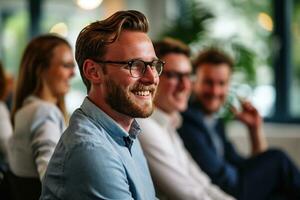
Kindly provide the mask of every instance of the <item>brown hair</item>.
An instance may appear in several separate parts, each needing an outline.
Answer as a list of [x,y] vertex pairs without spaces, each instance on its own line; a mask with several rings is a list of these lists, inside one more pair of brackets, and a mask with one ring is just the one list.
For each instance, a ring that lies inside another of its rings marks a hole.
[[229,69],[233,70],[234,63],[230,56],[229,57],[226,53],[219,49],[213,47],[211,48],[207,48],[200,52],[194,61],[193,65],[195,70],[201,66],[203,64],[213,64],[217,65],[222,64],[226,64],[231,68]]
[[[29,96],[33,94],[37,94],[42,88],[41,73],[49,67],[53,56],[53,52],[56,47],[63,44],[67,45],[71,48],[70,44],[66,40],[55,35],[48,35],[44,35],[37,37],[30,41],[25,50],[22,57],[19,72],[14,101],[12,115],[12,120],[15,114],[22,106],[24,100]],[[64,96],[58,99],[57,106],[62,112],[66,120],[66,110],[64,100]]]
[[165,38],[165,39],[153,43],[156,54],[159,57],[157,58],[161,58],[170,53],[174,53],[183,54],[187,56],[188,57],[190,57],[190,51],[189,47],[182,42],[178,40],[171,38]]
[[145,16],[141,12],[133,10],[126,11],[119,11],[115,13],[111,16],[104,20],[94,22],[87,26],[80,32],[76,42],[75,58],[79,67],[80,73],[83,81],[87,88],[87,91],[89,91],[91,86],[90,82],[86,79],[83,73],[83,64],[86,59],[102,59],[106,52],[107,46],[117,40],[122,30],[130,30],[135,31],[148,32],[148,22]]
[[6,78],[4,70],[1,61],[0,63],[0,100],[3,100],[4,98],[5,92],[6,94],[6,87],[7,83],[6,82]]

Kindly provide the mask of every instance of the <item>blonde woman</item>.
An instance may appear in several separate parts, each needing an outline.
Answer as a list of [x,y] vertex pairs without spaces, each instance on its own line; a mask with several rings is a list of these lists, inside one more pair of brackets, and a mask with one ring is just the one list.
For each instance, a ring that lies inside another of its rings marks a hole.
[[56,145],[65,127],[66,115],[64,96],[68,91],[70,87],[69,80],[74,76],[74,61],[70,45],[66,40],[54,35],[44,35],[36,38],[31,41],[26,48],[20,66],[12,116],[14,127],[14,132],[12,137],[9,142],[9,164],[12,172],[16,177],[29,178],[39,178],[41,181]]

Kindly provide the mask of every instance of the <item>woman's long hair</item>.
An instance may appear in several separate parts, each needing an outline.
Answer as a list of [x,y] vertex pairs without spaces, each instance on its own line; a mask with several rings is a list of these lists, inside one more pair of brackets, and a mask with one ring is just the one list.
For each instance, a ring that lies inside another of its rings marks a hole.
[[[30,41],[25,50],[21,61],[14,100],[12,114],[12,122],[16,113],[22,106],[23,102],[28,96],[39,93],[43,87],[42,82],[42,72],[49,68],[53,55],[54,49],[58,46],[64,44],[71,48],[70,44],[66,40],[55,35],[43,35],[38,37],[37,37]],[[67,114],[65,106],[64,98],[63,96],[59,98],[57,104],[58,108],[60,109],[64,116],[65,120],[67,119]]]
[[0,62],[0,101],[4,100],[5,92],[6,94],[6,84],[7,86],[6,82],[6,78],[5,74],[1,61]]

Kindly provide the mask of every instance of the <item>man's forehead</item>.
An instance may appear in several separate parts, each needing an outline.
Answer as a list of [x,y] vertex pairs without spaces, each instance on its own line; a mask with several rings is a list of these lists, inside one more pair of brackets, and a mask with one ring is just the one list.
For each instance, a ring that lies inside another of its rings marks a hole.
[[165,61],[165,65],[164,69],[166,70],[179,71],[188,71],[188,72],[192,70],[192,67],[190,59],[184,54],[180,53],[170,53],[168,54],[167,54],[163,57],[162,58],[163,61]]
[[114,48],[123,48],[125,49],[130,46],[135,45],[136,45],[142,42],[151,44],[153,46],[151,40],[147,34],[147,33],[142,32],[138,31],[134,31],[122,30],[117,39],[113,42],[106,45],[106,49],[108,50]]
[[222,64],[218,65],[214,64],[215,65],[204,65],[199,68],[197,68],[196,73],[197,80],[198,79],[207,79],[218,80],[222,81],[226,80],[226,81],[230,79],[231,75],[231,68],[226,64]]
[[156,56],[152,43],[150,39],[147,34],[143,32],[133,31],[122,31],[122,32],[118,40],[117,40],[113,43],[107,46],[107,49],[105,57],[107,59],[120,59],[125,60],[136,59],[140,59],[149,61],[154,59]]
[[197,73],[206,72],[218,71],[222,73],[227,73],[225,74],[229,73],[230,75],[231,71],[231,67],[226,63],[217,63],[219,64],[211,63],[205,63],[198,65],[196,69],[196,71]]
[[141,40],[146,40],[151,43],[153,42],[151,40],[147,33],[141,31],[127,30],[122,30],[117,40],[113,43],[111,44],[117,43],[121,43],[125,42],[126,43],[137,42]]

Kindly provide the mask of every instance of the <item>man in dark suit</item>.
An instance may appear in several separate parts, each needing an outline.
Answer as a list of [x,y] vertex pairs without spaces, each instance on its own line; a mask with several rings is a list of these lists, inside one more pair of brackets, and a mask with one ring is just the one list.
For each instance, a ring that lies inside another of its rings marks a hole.
[[253,155],[249,158],[244,158],[238,154],[231,143],[226,137],[223,120],[217,116],[217,113],[224,104],[228,93],[230,76],[232,72],[233,62],[228,56],[218,49],[206,49],[198,55],[195,61],[196,78],[193,89],[194,95],[190,102],[188,110],[183,113],[183,124],[179,131],[186,147],[200,167],[204,171],[209,175],[214,183],[220,186],[223,190],[239,199],[245,200],[276,199],[300,199],[300,174],[298,170],[286,154],[279,150],[268,150],[267,144],[262,129],[262,119],[256,109],[248,101],[241,101],[241,112],[232,107],[232,112],[235,114],[236,118],[247,126]]

